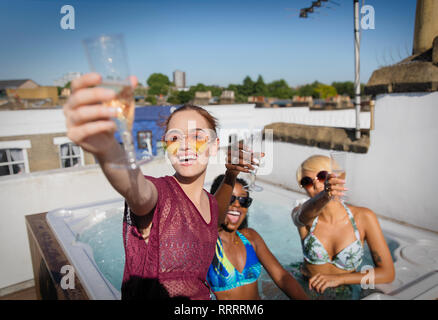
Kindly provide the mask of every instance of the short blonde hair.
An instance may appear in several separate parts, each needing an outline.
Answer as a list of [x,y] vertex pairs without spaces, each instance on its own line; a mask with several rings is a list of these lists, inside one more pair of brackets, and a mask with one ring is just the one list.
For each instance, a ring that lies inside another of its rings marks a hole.
[[331,162],[330,157],[329,157],[322,155],[313,155],[305,160],[297,169],[296,174],[296,178],[299,185],[302,178],[302,172],[305,170],[312,171],[316,171],[314,172],[320,171],[321,167],[325,167],[329,172],[331,167]]

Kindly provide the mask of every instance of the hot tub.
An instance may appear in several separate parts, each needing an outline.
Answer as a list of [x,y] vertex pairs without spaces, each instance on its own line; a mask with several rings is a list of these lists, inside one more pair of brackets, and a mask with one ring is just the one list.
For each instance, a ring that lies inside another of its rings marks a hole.
[[[124,254],[122,238],[123,199],[119,198],[102,202],[51,211],[47,215],[48,224],[57,238],[66,255],[73,265],[76,275],[87,292],[88,296],[93,299],[121,299],[120,289],[122,281],[124,262]],[[380,223],[395,263],[396,279],[390,284],[377,284],[376,289],[380,292],[370,295],[365,299],[405,299],[438,298],[438,277],[431,276],[438,267],[438,238],[436,234],[403,225],[380,218]],[[253,203],[248,212],[249,226],[257,230],[273,253],[285,268],[289,269],[303,260],[300,239],[296,228],[293,224],[290,215],[291,210],[296,200],[303,199],[303,195],[261,182],[264,192],[252,192]],[[260,293],[263,299],[282,299],[286,298],[277,288],[264,270],[259,282]],[[374,265],[367,249],[367,254],[362,265]],[[209,191],[209,184],[204,187]]]

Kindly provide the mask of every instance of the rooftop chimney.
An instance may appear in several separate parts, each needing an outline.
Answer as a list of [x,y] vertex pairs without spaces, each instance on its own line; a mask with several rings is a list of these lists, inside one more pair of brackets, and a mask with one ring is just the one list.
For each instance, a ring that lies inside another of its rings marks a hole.
[[383,93],[422,92],[427,92],[438,91],[438,0],[417,0],[416,14],[414,34],[413,55],[395,64],[383,67],[374,71],[367,84],[364,91],[368,95],[375,95]]
[[433,44],[434,38],[438,36],[438,0],[417,0],[416,13],[414,36],[413,51],[414,55],[425,51],[432,48]]

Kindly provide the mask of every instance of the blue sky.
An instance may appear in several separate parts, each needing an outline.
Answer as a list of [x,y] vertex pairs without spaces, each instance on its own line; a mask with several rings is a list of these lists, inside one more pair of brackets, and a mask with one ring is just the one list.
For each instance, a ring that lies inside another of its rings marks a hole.
[[[88,72],[89,68],[81,40],[87,37],[101,34],[124,33],[131,73],[144,83],[151,73],[160,72],[172,78],[172,72],[177,69],[185,71],[188,85],[200,83],[226,86],[230,83],[241,83],[246,74],[255,79],[260,73],[266,82],[283,78],[292,86],[308,83],[317,80],[324,82],[354,80],[353,16],[353,0],[333,0],[341,5],[330,4],[331,9],[323,8],[310,19],[298,19],[298,9],[309,6],[312,0],[187,0],[181,1],[157,0],[0,0],[0,79],[30,78],[42,85],[53,85],[53,81],[69,71]],[[363,30],[361,52],[361,82],[367,82],[373,71],[381,65],[391,64],[410,55],[412,48],[416,0],[365,0],[365,4],[374,6],[375,12],[375,30]],[[60,8],[68,3],[75,8],[75,30],[63,30],[60,26],[61,17]]]

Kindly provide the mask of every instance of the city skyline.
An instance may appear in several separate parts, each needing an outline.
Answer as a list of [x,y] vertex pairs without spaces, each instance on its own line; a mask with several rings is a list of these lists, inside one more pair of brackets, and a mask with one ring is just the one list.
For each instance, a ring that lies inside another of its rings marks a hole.
[[[6,0],[0,3],[0,33],[2,40],[0,79],[30,78],[42,85],[53,85],[54,81],[69,72],[88,73],[88,66],[81,40],[89,36],[105,33],[124,33],[131,72],[144,84],[151,73],[163,73],[171,79],[174,70],[184,70],[188,87],[201,83],[226,87],[232,83],[241,83],[247,74],[254,80],[261,74],[267,83],[282,78],[294,87],[317,80],[324,83],[336,81],[353,81],[354,75],[353,31],[353,9],[351,0],[338,0],[341,6],[331,5],[332,9],[322,8],[309,19],[298,19],[298,10],[311,4],[311,0],[283,1],[242,1],[237,4],[231,1],[211,2],[188,1],[181,3],[174,1],[155,3],[151,1],[87,1],[77,0],[68,2],[75,8],[75,30],[64,30],[60,27],[62,3],[47,0],[15,1]],[[375,8],[375,30],[362,30],[361,67],[361,82],[366,83],[374,70],[380,66],[395,63],[411,54],[412,46],[416,0],[394,1],[368,1],[364,3]]]

